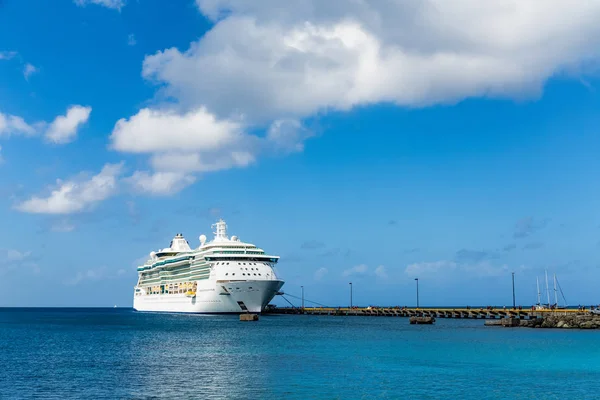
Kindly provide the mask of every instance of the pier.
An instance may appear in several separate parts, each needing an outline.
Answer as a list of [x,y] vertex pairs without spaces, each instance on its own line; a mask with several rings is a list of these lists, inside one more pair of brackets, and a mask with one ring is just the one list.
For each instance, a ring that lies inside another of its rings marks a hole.
[[394,317],[419,317],[477,319],[500,319],[504,318],[531,319],[541,318],[545,316],[554,315],[569,315],[586,314],[589,312],[572,309],[522,309],[485,307],[483,308],[433,308],[379,307],[312,307],[308,308],[294,307],[272,307],[265,310],[264,314],[318,315],[329,316],[351,316]]

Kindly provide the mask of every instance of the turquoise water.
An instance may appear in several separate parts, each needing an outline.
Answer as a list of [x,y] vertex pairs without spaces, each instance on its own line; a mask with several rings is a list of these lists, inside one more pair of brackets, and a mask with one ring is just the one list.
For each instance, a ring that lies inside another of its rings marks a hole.
[[366,317],[262,316],[259,322],[239,322],[237,316],[208,316],[138,313],[124,309],[0,309],[0,398],[78,399],[82,398],[131,399],[163,398],[234,399],[517,399],[600,399],[600,332],[484,327],[482,320],[438,320],[434,326],[410,325],[405,318]]

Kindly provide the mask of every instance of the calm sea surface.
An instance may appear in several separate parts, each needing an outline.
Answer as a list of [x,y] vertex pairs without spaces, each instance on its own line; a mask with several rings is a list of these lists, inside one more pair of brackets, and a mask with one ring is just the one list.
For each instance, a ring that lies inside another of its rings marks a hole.
[[483,320],[438,320],[434,326],[410,325],[406,318],[359,317],[264,316],[257,322],[239,322],[237,316],[207,316],[140,313],[125,309],[0,309],[0,398],[81,399],[195,398],[202,399],[491,399],[499,398],[536,399],[600,399],[600,332],[483,327]]

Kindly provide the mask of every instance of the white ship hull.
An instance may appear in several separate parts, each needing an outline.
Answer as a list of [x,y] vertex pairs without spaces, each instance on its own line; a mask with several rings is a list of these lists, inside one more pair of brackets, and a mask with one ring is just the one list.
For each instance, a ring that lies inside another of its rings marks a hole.
[[283,285],[283,280],[231,281],[218,281],[210,280],[198,281],[198,286],[194,297],[189,297],[185,294],[143,294],[134,296],[134,309],[138,311],[184,313],[234,313],[238,314],[243,312],[260,313],[271,300]]

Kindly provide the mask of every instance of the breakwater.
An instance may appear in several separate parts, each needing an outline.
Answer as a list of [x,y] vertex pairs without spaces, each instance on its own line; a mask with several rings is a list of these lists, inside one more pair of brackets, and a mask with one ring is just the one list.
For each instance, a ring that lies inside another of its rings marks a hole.
[[445,318],[491,319],[511,318],[524,319],[537,319],[548,315],[563,316],[582,314],[587,314],[586,312],[573,309],[565,309],[557,310],[543,309],[541,310],[529,308],[525,309],[514,308],[495,308],[491,307],[473,308],[469,307],[461,308],[417,308],[395,307],[354,307],[350,308],[338,307],[313,307],[309,308],[293,307],[270,307],[263,312],[267,314],[317,315],[332,316],[359,316],[402,317],[422,317]]

